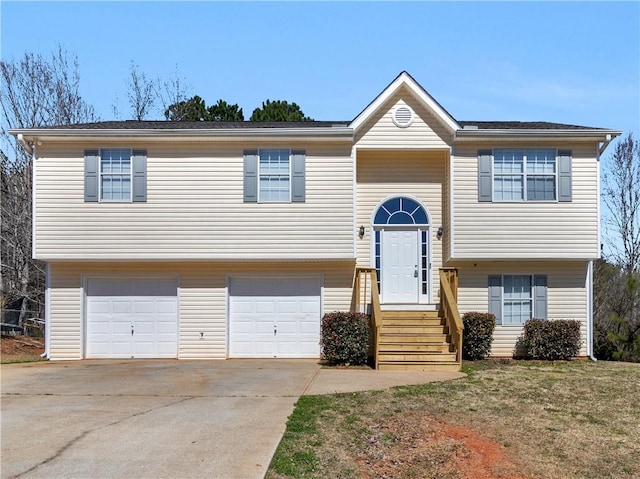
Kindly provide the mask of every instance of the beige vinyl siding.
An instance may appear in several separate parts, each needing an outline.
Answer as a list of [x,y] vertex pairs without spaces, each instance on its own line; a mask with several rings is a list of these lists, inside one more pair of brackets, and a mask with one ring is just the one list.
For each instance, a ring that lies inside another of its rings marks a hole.
[[354,265],[352,261],[336,261],[332,262],[306,262],[294,263],[272,262],[246,262],[158,263],[150,262],[128,263],[120,262],[98,263],[50,263],[51,305],[49,314],[51,331],[50,356],[52,360],[81,359],[84,354],[84,338],[83,283],[87,278],[98,277],[174,277],[178,279],[179,343],[178,358],[183,359],[223,359],[227,357],[227,279],[236,275],[264,275],[281,276],[310,275],[323,277],[323,312],[350,309]]
[[371,253],[371,243],[374,239],[371,225],[376,206],[390,196],[408,196],[418,198],[426,208],[431,220],[433,302],[437,300],[439,289],[438,268],[442,267],[443,244],[436,237],[437,228],[442,225],[442,217],[444,200],[443,193],[443,185],[448,152],[442,151],[357,151],[357,225],[365,226],[366,233],[362,239],[357,238],[357,265],[362,266],[375,266]]
[[[587,356],[587,303],[588,299],[586,286],[587,274],[587,262],[568,262],[504,263],[500,262],[465,264],[458,267],[459,275],[459,311],[463,314],[470,311],[488,312],[488,275],[517,274],[525,275],[538,274],[547,275],[547,311],[548,319],[568,319],[581,321],[582,344],[580,356]],[[512,356],[517,339],[522,333],[522,326],[501,326],[497,325],[494,333],[491,354],[495,356]]]
[[[356,146],[361,149],[414,148],[429,149],[448,148],[452,140],[453,135],[436,116],[411,94],[408,89],[402,88],[380,107],[377,113],[357,130],[355,140]],[[408,106],[414,111],[414,121],[409,127],[403,128],[397,127],[393,121],[393,113],[395,108],[404,105]]]
[[67,360],[81,359],[83,352],[83,325],[81,319],[81,313],[83,305],[82,290],[82,280],[79,271],[75,269],[67,269],[60,267],[56,264],[50,264],[49,273],[50,296],[48,316],[52,319],[49,324],[49,332],[50,358],[54,359]]
[[[458,260],[491,258],[498,259],[516,258],[565,259],[595,259],[599,256],[598,217],[598,178],[597,153],[594,144],[557,144],[531,145],[496,143],[479,145],[460,145],[455,147],[454,196],[455,205],[454,216],[455,239],[453,258]],[[478,202],[478,186],[477,153],[479,149],[490,149],[503,146],[522,148],[540,146],[572,150],[572,202]]]
[[[36,164],[37,183],[36,214],[36,257],[44,260],[67,259],[99,260],[104,259],[286,259],[353,258],[352,206],[353,178],[350,144],[239,144],[191,143],[172,144],[128,143],[117,145],[147,150],[147,203],[84,203],[83,150],[116,145],[103,142],[90,144],[42,145]],[[306,201],[302,203],[243,203],[243,148],[277,147],[306,149]]]

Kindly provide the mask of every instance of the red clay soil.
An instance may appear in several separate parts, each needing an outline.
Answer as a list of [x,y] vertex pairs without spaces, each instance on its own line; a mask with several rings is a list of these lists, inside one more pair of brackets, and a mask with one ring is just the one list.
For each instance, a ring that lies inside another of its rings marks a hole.
[[411,416],[396,417],[375,425],[370,426],[371,434],[366,454],[358,459],[361,475],[368,479],[407,478],[488,479],[528,479],[520,473],[519,468],[509,457],[507,452],[503,447],[474,430],[448,424],[431,417],[409,415]]
[[5,336],[3,335],[1,339],[1,348],[0,352],[3,357],[23,355],[23,354],[32,355],[41,354],[44,350],[44,339],[25,336]]
[[518,468],[509,458],[504,448],[476,431],[462,427],[451,425],[437,421],[439,431],[434,435],[433,440],[438,441],[444,438],[450,438],[463,445],[456,455],[455,461],[459,470],[466,479],[526,479],[526,477],[518,474]]

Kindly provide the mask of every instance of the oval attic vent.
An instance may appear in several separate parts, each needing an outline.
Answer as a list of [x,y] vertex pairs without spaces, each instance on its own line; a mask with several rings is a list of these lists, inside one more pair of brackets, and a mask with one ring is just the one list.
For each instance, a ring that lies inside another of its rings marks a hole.
[[411,108],[407,106],[403,105],[396,108],[393,114],[393,121],[396,126],[403,128],[405,128],[411,125],[413,121],[413,112]]

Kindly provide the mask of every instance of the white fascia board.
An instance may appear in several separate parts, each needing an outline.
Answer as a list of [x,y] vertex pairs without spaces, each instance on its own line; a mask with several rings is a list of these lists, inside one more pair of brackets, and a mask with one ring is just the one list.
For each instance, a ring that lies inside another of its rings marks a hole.
[[188,139],[194,141],[202,141],[228,139],[232,140],[275,139],[292,140],[306,139],[318,141],[326,140],[333,141],[353,141],[353,129],[346,127],[320,127],[318,128],[278,128],[268,129],[262,128],[240,129],[20,129],[8,130],[11,135],[23,135],[25,139],[54,140],[77,140],[114,138],[123,139],[152,139],[156,141],[174,141],[178,139]]
[[614,138],[622,134],[622,131],[616,130],[586,130],[564,129],[484,129],[480,130],[457,130],[454,141],[459,142],[466,142],[488,140],[492,141],[499,140],[505,141],[540,140],[556,140],[561,139],[587,141],[606,141],[608,136]]
[[461,128],[459,124],[409,75],[404,71],[360,113],[348,126],[355,131],[361,126],[391,97],[404,85],[429,109],[453,132],[457,131]]

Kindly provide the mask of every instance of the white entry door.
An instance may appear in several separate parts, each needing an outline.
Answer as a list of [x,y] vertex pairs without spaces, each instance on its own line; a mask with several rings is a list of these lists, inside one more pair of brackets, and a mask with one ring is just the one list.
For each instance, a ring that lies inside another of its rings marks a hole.
[[418,233],[417,229],[399,230],[382,230],[381,286],[383,303],[407,303],[411,304],[418,303],[420,282],[419,273],[419,248]]
[[229,358],[316,358],[320,356],[321,278],[283,278],[231,278],[229,285]]

